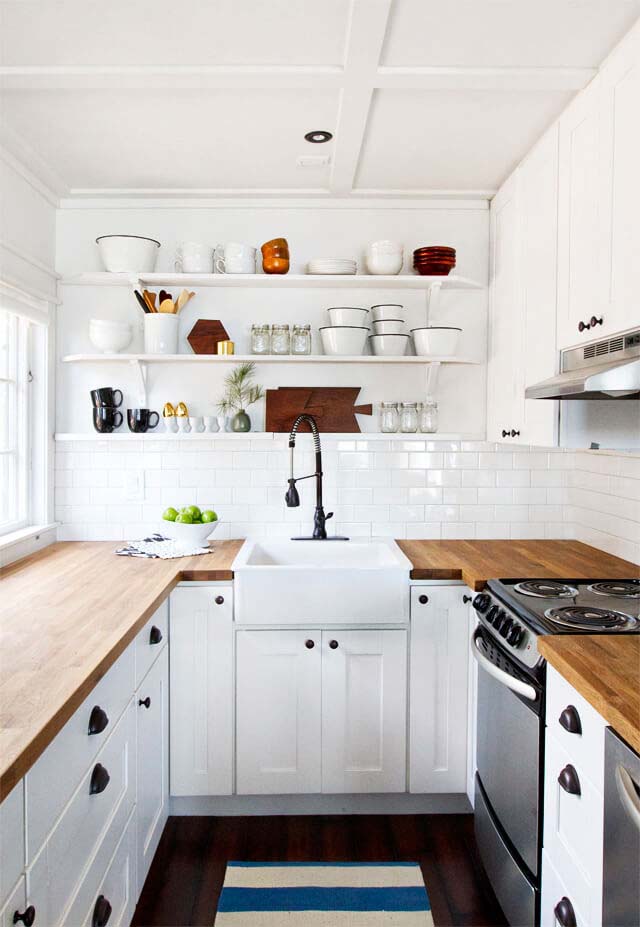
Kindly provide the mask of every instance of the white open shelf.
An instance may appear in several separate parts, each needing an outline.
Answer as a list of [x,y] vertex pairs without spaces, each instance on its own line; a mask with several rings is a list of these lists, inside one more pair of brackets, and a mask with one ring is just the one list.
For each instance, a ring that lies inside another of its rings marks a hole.
[[[169,433],[159,429],[154,431],[138,434],[122,431],[105,435],[94,432],[68,433],[55,433],[55,442],[106,441],[124,442],[151,441],[185,441],[194,442],[222,440],[264,440],[269,441],[279,438],[285,438],[287,433],[258,432],[236,433],[231,432],[195,433]],[[378,441],[386,440],[419,441],[485,441],[485,434],[437,433],[415,433],[405,434],[398,432],[390,434],[378,432],[359,432],[341,433],[323,432],[321,436],[323,441],[333,440]],[[307,433],[299,433],[298,440],[311,439]]]
[[59,282],[64,285],[84,286],[169,287],[177,288],[218,287],[234,287],[276,289],[288,288],[399,289],[427,290],[436,287],[446,290],[478,290],[484,288],[482,284],[459,275],[439,276],[425,276],[405,274],[391,276],[358,274],[354,275],[321,275],[299,274],[275,275],[257,274],[198,274],[158,273],[124,274],[104,272],[91,272],[64,278]]
[[206,355],[184,354],[167,355],[153,354],[127,354],[123,353],[109,354],[90,353],[65,355],[61,359],[63,363],[81,363],[104,364],[122,363],[143,364],[219,364],[241,363],[249,361],[258,364],[369,364],[424,365],[466,364],[477,365],[480,361],[459,356],[408,356],[340,355]]

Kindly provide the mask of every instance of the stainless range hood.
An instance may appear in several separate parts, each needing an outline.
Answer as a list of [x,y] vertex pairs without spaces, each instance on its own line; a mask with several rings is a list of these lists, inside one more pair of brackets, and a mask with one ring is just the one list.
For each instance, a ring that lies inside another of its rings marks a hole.
[[561,374],[528,387],[525,391],[525,399],[597,400],[628,399],[640,400],[640,329],[633,332],[563,351],[561,355]]

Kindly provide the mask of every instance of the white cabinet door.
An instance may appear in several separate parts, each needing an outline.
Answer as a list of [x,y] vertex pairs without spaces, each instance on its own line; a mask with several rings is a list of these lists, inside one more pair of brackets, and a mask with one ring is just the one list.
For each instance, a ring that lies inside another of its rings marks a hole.
[[615,333],[640,324],[638,297],[640,290],[640,170],[640,26],[636,26],[614,53],[602,70],[601,161],[601,184],[602,216],[601,220],[603,275],[605,288],[603,304],[597,308],[596,317],[604,321],[589,333],[595,338]]
[[487,414],[487,438],[492,441],[515,440],[520,436],[511,437],[511,431],[521,431],[522,399],[518,394],[521,380],[518,369],[522,321],[522,290],[520,281],[519,214],[517,175],[514,174],[503,186],[491,203],[491,260]]
[[238,794],[272,794],[317,793],[321,791],[321,631],[266,630],[262,631],[239,631],[236,637],[237,662],[236,677],[236,711],[237,715],[236,768]]
[[172,795],[227,795],[233,792],[233,586],[182,586],[172,592],[170,603],[171,662],[170,669],[170,790]]
[[5,797],[0,805],[0,908],[25,867],[25,830],[24,807],[24,780],[20,780],[10,793]]
[[600,317],[603,297],[600,248],[601,244],[599,194],[601,183],[599,175],[599,111],[601,84],[597,76],[572,102],[561,118],[559,124],[558,292],[557,340],[559,349],[591,340],[599,335],[590,329],[579,332],[580,323],[588,323],[593,315]]
[[466,792],[468,730],[467,726],[468,698],[469,610],[464,598],[470,594],[464,586],[413,586],[411,591],[410,705],[410,791],[417,793],[448,792]]
[[141,684],[136,694],[137,728],[137,827],[138,891],[141,891],[163,830],[168,813],[168,770],[169,738],[168,713],[169,709],[168,686],[168,648],[166,646]]
[[355,630],[351,631],[324,631],[322,635],[322,790],[329,793],[388,792],[404,792],[406,788],[406,709],[407,633],[403,630]]
[[512,360],[516,367],[517,393],[522,399],[520,439],[523,443],[542,446],[553,446],[557,444],[558,405],[556,401],[524,400],[525,387],[557,374],[558,354],[556,347],[557,257],[558,177],[558,127],[556,123],[545,135],[518,169],[520,224],[520,262],[523,310],[520,345],[514,348]]

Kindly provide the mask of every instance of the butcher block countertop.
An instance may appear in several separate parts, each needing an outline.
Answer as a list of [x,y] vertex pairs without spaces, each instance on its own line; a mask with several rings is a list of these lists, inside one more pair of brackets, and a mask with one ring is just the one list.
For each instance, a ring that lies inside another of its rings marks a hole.
[[[6,794],[35,761],[179,581],[230,581],[233,577],[231,566],[243,541],[216,541],[212,554],[173,560],[157,560],[114,556],[114,542],[66,542],[54,544],[0,571],[0,797]],[[399,541],[400,546],[413,564],[412,578],[461,580],[477,590],[491,577],[636,577],[639,567],[574,541]]]
[[538,641],[539,650],[548,661],[602,716],[629,745],[640,754],[640,636],[590,635],[555,635],[541,637]]

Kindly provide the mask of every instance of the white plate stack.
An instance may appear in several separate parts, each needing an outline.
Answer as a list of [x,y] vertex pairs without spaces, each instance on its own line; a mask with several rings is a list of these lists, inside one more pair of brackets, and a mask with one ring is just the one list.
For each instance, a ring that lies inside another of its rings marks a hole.
[[357,271],[357,263],[355,259],[323,258],[316,258],[309,261],[307,265],[307,273],[318,275],[355,275]]

